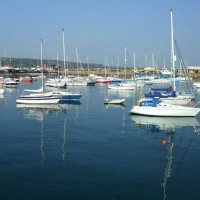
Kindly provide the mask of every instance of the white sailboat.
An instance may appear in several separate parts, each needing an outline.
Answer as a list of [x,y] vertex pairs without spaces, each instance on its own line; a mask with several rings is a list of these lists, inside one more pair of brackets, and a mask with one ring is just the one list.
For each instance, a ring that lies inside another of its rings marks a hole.
[[[136,103],[138,104],[134,105],[130,111],[130,114],[134,114],[150,116],[159,116],[178,117],[193,117],[197,115],[200,111],[200,108],[194,107],[189,107],[177,105],[176,101],[180,100],[180,98],[172,97],[172,99],[175,103],[176,104],[171,104],[164,102],[163,101],[163,100],[158,97],[141,99]],[[175,80],[175,64],[174,45],[173,26],[173,20],[172,9],[170,13],[171,21],[171,37],[172,57],[172,61],[174,78]],[[174,81],[174,91],[176,87]],[[181,100],[186,100],[183,98],[181,98]]]
[[104,61],[105,59],[104,63],[105,61],[105,70],[104,68],[105,73],[104,76],[99,76],[95,79],[95,83],[105,84],[109,84],[113,82],[113,78],[108,76],[107,75],[107,58],[106,55]]
[[18,80],[17,80],[13,77],[7,77],[3,79],[3,83],[5,83],[3,85],[7,88],[16,88],[18,86],[19,82]]
[[159,116],[164,117],[162,116],[169,117],[194,117],[200,112],[200,108],[194,107],[179,106],[179,105],[168,104],[164,102],[160,101],[160,99],[155,97],[156,98],[150,99],[139,99],[141,100],[137,101],[137,105],[134,105],[130,111],[130,114],[135,114],[149,116]]
[[129,82],[126,78],[126,64],[127,66],[126,62],[127,64],[126,51],[126,46],[125,48],[125,79],[121,81],[123,82],[118,82],[116,83],[114,82],[108,85],[108,89],[123,90],[135,90],[136,86],[136,82],[133,80],[129,80]]
[[43,75],[43,57],[42,53],[43,47],[43,42],[41,38],[41,57],[42,79],[42,88],[38,90],[25,90],[22,92],[32,92],[28,94],[24,94],[17,96],[16,103],[29,104],[55,104],[59,102],[60,100],[60,96],[54,96],[50,94],[45,92],[44,90]]
[[[60,97],[60,101],[62,102],[71,101],[79,101],[82,96],[82,95],[83,94],[79,93],[70,92],[63,88],[54,88],[54,90],[53,91],[49,91],[47,94],[55,97],[57,97],[55,96]],[[67,80],[69,80],[66,76],[65,57],[65,48],[64,33],[64,29],[62,29],[63,46],[64,65],[65,75],[65,77],[62,79],[58,79],[58,83],[59,81],[62,85],[64,82],[65,86],[66,84],[69,85],[69,81]]]

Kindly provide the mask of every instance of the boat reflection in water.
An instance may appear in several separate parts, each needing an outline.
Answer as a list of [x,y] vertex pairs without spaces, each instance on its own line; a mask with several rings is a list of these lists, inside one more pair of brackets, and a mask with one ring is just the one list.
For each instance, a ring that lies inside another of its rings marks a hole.
[[125,110],[126,106],[123,104],[104,104],[107,109],[110,108],[120,108],[124,110]]
[[4,95],[5,94],[0,94],[0,107],[1,109],[4,105],[4,100],[5,102]]
[[[45,135],[53,132],[53,128],[56,124],[56,131],[57,135],[55,136],[56,138],[60,131],[61,132],[63,140],[61,147],[62,153],[61,158],[62,156],[63,167],[65,164],[65,146],[66,142],[67,126],[67,114],[66,110],[73,109],[80,105],[76,103],[77,104],[16,104],[17,111],[18,111],[20,115],[26,119],[35,120],[41,122],[40,135],[40,144],[41,158],[41,162],[42,168],[45,164],[45,158],[44,143]],[[51,121],[47,121],[50,119],[47,117],[51,117]],[[63,127],[59,130],[58,127]],[[51,139],[48,140],[51,141]]]
[[136,127],[140,130],[141,129],[146,131],[157,132],[155,133],[160,132],[166,133],[163,136],[168,138],[166,139],[161,142],[164,146],[163,147],[167,149],[166,161],[166,165],[163,173],[163,177],[161,183],[161,185],[163,193],[163,200],[169,199],[167,197],[167,187],[169,187],[167,184],[169,179],[172,175],[173,169],[172,170],[173,164],[173,158],[175,157],[174,152],[175,141],[174,139],[176,128],[193,127],[195,133],[198,133],[200,129],[200,124],[198,120],[196,118],[192,117],[179,117],[181,118],[173,117],[151,117],[135,115],[130,115],[131,119],[135,122]]
[[167,162],[164,172],[163,180],[161,184],[161,185],[163,188],[163,200],[166,200],[167,198],[167,182],[168,180],[171,176],[172,172],[173,156],[174,140],[174,134],[172,131],[171,134],[168,134],[167,147]]
[[0,99],[4,99],[4,94],[2,93],[0,93]]
[[135,123],[137,128],[147,129],[153,131],[151,132],[168,131],[174,131],[175,128],[179,128],[188,126],[193,127],[195,128],[193,129],[197,132],[200,127],[200,124],[198,120],[194,117],[178,117],[180,118],[174,117],[152,117],[136,115],[130,115],[130,117]]

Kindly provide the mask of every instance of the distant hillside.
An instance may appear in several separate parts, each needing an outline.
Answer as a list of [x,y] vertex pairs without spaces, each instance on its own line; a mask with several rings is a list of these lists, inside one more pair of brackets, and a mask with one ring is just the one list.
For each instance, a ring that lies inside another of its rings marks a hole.
[[[18,67],[20,68],[34,66],[40,65],[40,61],[39,59],[23,58],[6,58],[2,57],[1,60],[1,64],[2,66],[9,65],[14,67]],[[53,66],[57,66],[57,60],[43,60],[43,64],[46,65]],[[69,62],[68,64],[66,61],[66,67],[67,65],[69,69],[77,69],[77,63],[73,62]],[[102,68],[105,67],[101,64],[91,64],[90,62],[89,67],[92,68]],[[88,68],[88,64],[86,63],[79,63],[78,68]],[[62,68],[64,64],[63,65],[63,61],[58,61],[58,65]]]

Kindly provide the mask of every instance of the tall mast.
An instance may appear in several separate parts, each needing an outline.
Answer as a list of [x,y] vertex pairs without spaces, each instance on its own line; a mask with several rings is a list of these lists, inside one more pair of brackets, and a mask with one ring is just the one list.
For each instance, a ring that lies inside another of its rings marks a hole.
[[147,69],[147,54],[145,52],[145,66]]
[[135,50],[133,53],[133,62],[134,74],[134,79],[135,77]]
[[105,62],[104,60],[105,64],[105,71],[104,72],[105,74],[104,75],[106,79],[106,74],[107,76],[106,71],[106,65],[107,65],[106,61],[107,57],[105,55]]
[[64,32],[64,28],[62,28],[62,32],[63,44],[63,60],[64,58],[63,63],[64,61],[64,65],[65,79],[66,77],[66,66],[65,53],[65,43]]
[[87,63],[88,73],[88,77],[89,75],[89,59],[87,55]]
[[126,52],[126,45],[125,48],[125,80],[126,78],[126,67],[127,63]]
[[118,56],[117,63],[117,75],[119,78],[119,58]]
[[173,17],[172,8],[170,12],[171,26],[171,61],[172,65],[173,77],[174,81],[173,82],[174,91],[176,91],[175,78],[175,58],[174,43],[174,36],[173,21]]
[[59,62],[58,51],[57,54],[57,61],[58,73],[58,79],[60,75],[59,72]]
[[77,47],[76,45],[76,55],[77,67],[77,74],[79,70],[78,71],[79,65],[79,60]]
[[41,59],[40,57],[41,63],[41,69],[42,83],[42,92],[44,92],[44,88],[43,75],[43,41],[41,38]]

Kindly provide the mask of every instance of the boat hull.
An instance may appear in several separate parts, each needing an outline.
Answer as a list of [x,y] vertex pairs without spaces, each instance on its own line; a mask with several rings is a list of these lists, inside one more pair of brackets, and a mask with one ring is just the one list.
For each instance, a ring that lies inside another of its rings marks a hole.
[[60,97],[56,96],[38,95],[21,95],[23,96],[18,96],[16,100],[16,103],[29,104],[55,104],[59,102],[60,101]]
[[87,86],[87,82],[67,82],[67,86]]
[[109,84],[108,87],[108,89],[123,90],[135,90],[136,86],[136,84],[134,83],[116,83],[118,84],[114,83],[113,84]]
[[51,91],[53,92],[49,92],[49,95],[56,97],[60,97],[60,101],[79,101],[82,96],[82,94],[78,93],[73,93],[65,91]]
[[135,86],[108,86],[108,89],[121,90],[135,90]]
[[140,106],[132,106],[134,107],[130,110],[130,114],[135,114],[139,115],[152,116],[171,117],[194,117],[200,112],[200,108],[186,107],[183,108],[182,106],[178,107],[180,106],[162,107],[158,107]]
[[69,95],[71,94],[67,95],[61,95],[61,101],[79,101],[82,95],[78,94],[77,95],[75,94]]
[[22,81],[23,82],[32,82],[33,80],[33,78],[31,77],[29,78],[22,78],[21,82]]
[[94,82],[96,83],[104,84],[108,84],[112,83],[112,80],[110,80],[104,79],[106,80],[102,79],[99,79]]
[[0,88],[0,94],[3,94],[5,89],[4,88]]
[[5,82],[5,87],[8,88],[14,88],[18,86],[18,83],[16,82],[7,82],[6,84]]

